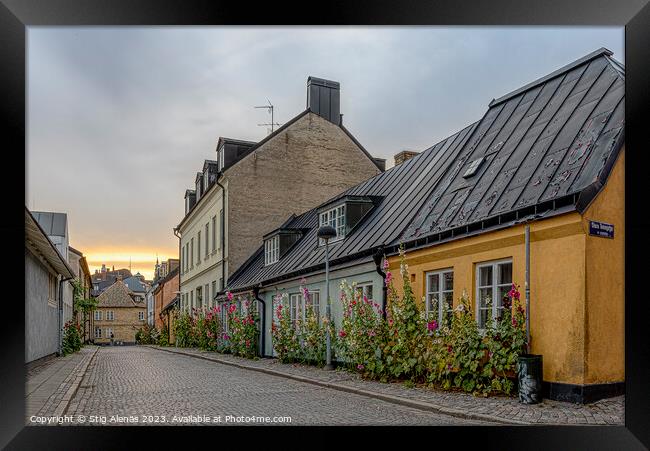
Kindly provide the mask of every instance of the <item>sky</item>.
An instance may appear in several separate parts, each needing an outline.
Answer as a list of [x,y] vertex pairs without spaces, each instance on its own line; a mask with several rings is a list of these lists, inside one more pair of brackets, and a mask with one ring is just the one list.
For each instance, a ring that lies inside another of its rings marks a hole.
[[216,159],[215,146],[220,136],[257,141],[267,136],[268,128],[257,124],[271,121],[266,110],[253,108],[271,101],[276,122],[285,123],[306,108],[306,78],[311,75],[341,83],[341,110],[345,125],[373,156],[385,158],[390,168],[395,154],[404,149],[423,150],[482,117],[491,101],[603,46],[614,52],[614,58],[624,63],[624,28],[614,27],[347,27],[27,27],[27,107],[26,204],[30,210],[66,212],[71,245],[85,254],[92,272],[101,266],[130,267],[151,279],[156,259],[178,258],[178,240],[171,231],[182,220],[184,190],[192,187],[205,159]]

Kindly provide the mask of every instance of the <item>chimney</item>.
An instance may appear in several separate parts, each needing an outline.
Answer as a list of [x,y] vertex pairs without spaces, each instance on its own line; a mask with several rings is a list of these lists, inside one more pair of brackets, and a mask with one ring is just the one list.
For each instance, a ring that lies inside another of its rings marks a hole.
[[396,166],[410,159],[419,154],[419,152],[408,150],[403,150],[395,155],[394,158],[395,166]]
[[117,282],[118,281],[122,281],[123,279],[122,277],[122,273],[120,272],[119,271],[116,277]]
[[309,75],[307,82],[307,108],[316,114],[337,125],[341,124],[340,105],[340,84],[334,81],[317,78]]

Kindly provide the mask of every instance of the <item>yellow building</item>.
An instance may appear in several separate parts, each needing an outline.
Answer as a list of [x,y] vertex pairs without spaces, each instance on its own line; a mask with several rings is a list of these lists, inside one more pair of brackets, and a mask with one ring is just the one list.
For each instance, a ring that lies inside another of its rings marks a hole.
[[[549,76],[492,102],[488,111],[464,146],[400,238],[405,247],[408,272],[417,298],[424,300],[427,311],[435,304],[430,300],[439,299],[456,305],[464,291],[469,295],[480,328],[488,316],[497,317],[500,301],[513,282],[520,285],[523,301],[526,275],[525,226],[530,226],[530,317],[531,353],[542,355],[546,395],[554,399],[586,402],[624,392],[624,165],[624,68],[610,57],[611,52],[602,49]],[[399,279],[400,257],[395,254],[389,258],[391,272]],[[540,103],[546,89],[554,93]],[[522,123],[531,116],[526,128],[519,132]]]
[[94,343],[99,344],[111,344],[111,334],[113,334],[113,344],[135,344],[135,334],[146,322],[146,302],[137,302],[134,295],[121,280],[118,280],[97,297],[98,305],[94,313]]

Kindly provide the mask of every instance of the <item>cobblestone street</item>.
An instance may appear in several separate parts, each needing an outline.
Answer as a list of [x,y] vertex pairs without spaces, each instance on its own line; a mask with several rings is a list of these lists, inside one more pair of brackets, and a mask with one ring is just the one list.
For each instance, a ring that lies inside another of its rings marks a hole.
[[352,425],[373,425],[386,424],[407,425],[490,424],[476,420],[469,420],[426,411],[284,378],[225,365],[193,357],[166,352],[146,347],[131,346],[127,347],[103,347],[98,350],[66,412],[66,415],[85,416],[87,425],[91,416],[109,418],[113,415],[138,417],[141,425],[145,416],[152,416],[154,421],[165,416],[165,424],[183,424],[172,421],[173,417],[201,416],[222,417],[222,424],[242,424],[233,422],[225,423],[227,416],[290,417],[293,424]]

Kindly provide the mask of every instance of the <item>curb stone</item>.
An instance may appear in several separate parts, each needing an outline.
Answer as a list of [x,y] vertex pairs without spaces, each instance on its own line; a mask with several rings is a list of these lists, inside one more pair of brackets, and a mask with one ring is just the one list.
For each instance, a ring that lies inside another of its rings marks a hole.
[[73,370],[74,378],[70,386],[54,411],[53,416],[60,416],[65,415],[69,407],[70,403],[74,397],[82,381],[91,362],[95,357],[100,347],[96,346],[92,355],[80,364],[81,368],[78,367]]
[[189,352],[149,345],[144,345],[150,348],[167,352],[205,360],[247,370],[259,372],[295,380],[301,382],[377,399],[396,404],[414,408],[421,410],[444,414],[465,419],[495,422],[506,425],[536,425],[529,422],[511,419],[507,420],[503,418],[485,414],[473,413],[429,403],[371,391],[347,386],[333,382],[326,382],[271,369],[256,367],[234,362],[223,360],[216,357]]

